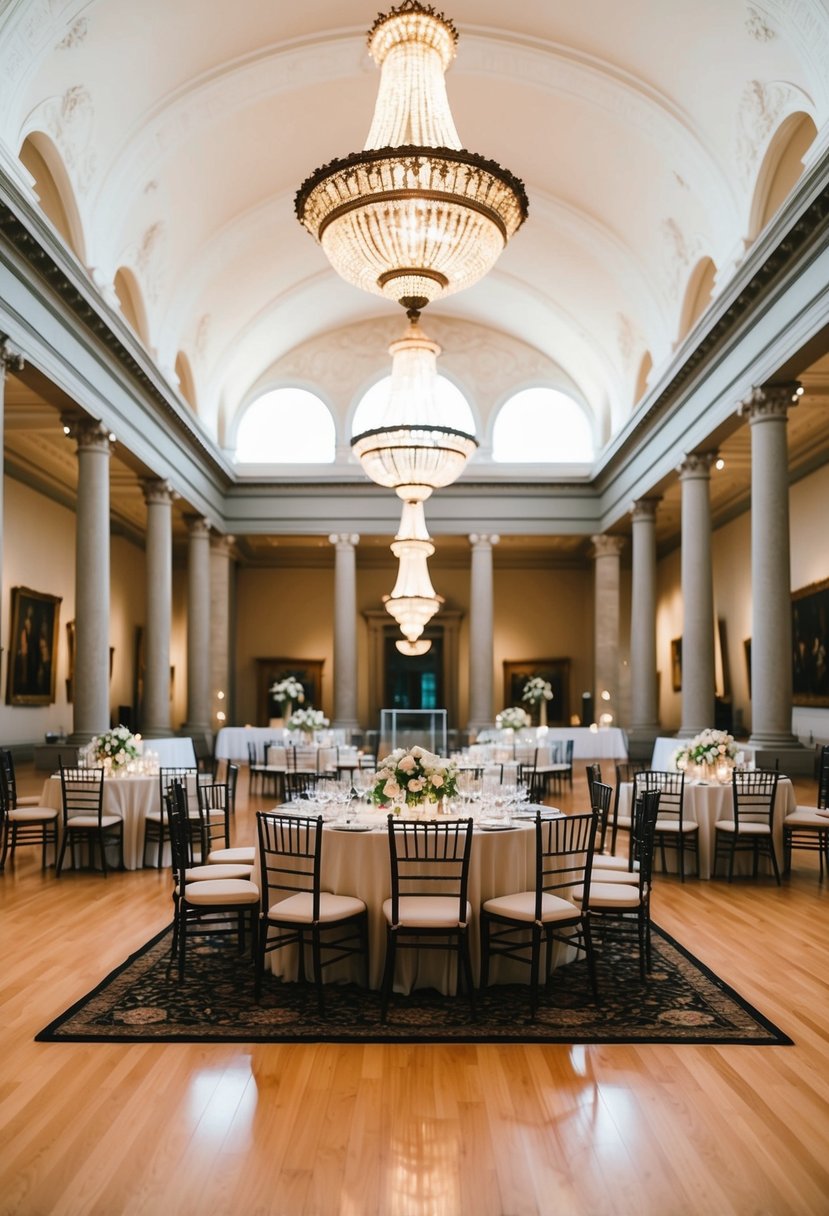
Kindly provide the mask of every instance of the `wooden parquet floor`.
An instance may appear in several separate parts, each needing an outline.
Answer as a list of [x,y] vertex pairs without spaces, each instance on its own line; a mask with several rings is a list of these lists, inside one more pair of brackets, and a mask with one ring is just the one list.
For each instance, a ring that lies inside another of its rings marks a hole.
[[[109,876],[41,873],[34,850],[25,850],[0,878],[0,1210],[1,1216],[187,1216],[198,1213],[285,1216],[489,1216],[827,1216],[829,1201],[829,882],[819,883],[815,857],[796,854],[796,869],[779,890],[771,880],[702,883],[658,876],[654,892],[654,918],[795,1039],[795,1047],[555,1046],[306,1046],[37,1044],[33,1035],[170,919],[169,875],[152,870]],[[249,806],[243,789],[236,825],[237,843],[251,841],[258,800]],[[571,805],[584,806],[585,780],[578,774]],[[798,782],[799,801],[812,801],[815,786]],[[37,792],[40,781],[29,772],[22,792]]]

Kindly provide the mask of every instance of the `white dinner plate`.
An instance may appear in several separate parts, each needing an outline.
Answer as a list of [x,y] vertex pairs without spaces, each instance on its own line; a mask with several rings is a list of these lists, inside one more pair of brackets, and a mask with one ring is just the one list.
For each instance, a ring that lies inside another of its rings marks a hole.
[[351,832],[369,832],[373,831],[373,825],[361,824],[333,823],[329,825],[332,830]]
[[505,831],[516,830],[516,825],[509,823],[491,823],[481,822],[476,825],[476,827],[483,831]]

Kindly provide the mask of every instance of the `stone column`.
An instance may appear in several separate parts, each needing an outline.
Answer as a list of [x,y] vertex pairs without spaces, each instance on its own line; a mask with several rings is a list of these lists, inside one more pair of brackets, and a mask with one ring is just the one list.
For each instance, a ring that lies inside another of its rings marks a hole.
[[187,720],[182,729],[183,734],[211,742],[210,661],[210,526],[207,520],[198,516],[187,516],[189,530],[187,628]]
[[659,498],[644,498],[632,503],[632,571],[630,657],[631,679],[631,710],[630,737],[637,742],[646,743],[656,738],[659,732],[659,719],[657,685],[656,608],[656,578],[657,570],[655,517]]
[[[3,570],[4,550],[3,545],[4,523],[4,484],[3,441],[5,432],[4,399],[6,374],[9,369],[22,370],[24,365],[23,355],[9,341],[7,337],[0,335],[0,605],[3,601]],[[0,623],[0,640],[2,640],[2,628],[5,618]],[[11,657],[11,645],[5,647]]]
[[593,548],[594,570],[594,715],[598,723],[603,714],[611,713],[615,727],[619,725],[619,659],[620,607],[620,555],[625,543],[623,537],[598,534],[591,537]]
[[469,538],[472,550],[471,557],[469,630],[469,713],[468,730],[474,733],[491,726],[493,722],[493,656],[494,648],[493,615],[493,546],[498,544],[500,537],[495,534],[471,534]]
[[82,743],[110,728],[109,686],[110,670],[110,459],[112,445],[109,429],[100,422],[91,420],[67,421],[71,436],[77,441],[78,477],[76,521],[75,657],[72,743]]
[[754,388],[740,409],[750,424],[752,463],[751,504],[752,632],[751,648],[752,716],[751,743],[763,747],[790,747],[799,745],[791,729],[793,688],[788,459],[787,448],[787,412],[799,399],[797,383]]
[[170,645],[172,602],[172,504],[175,494],[170,484],[162,479],[145,482],[144,494],[147,505],[145,665],[143,690],[142,731],[146,738],[171,736],[170,701]]
[[359,726],[357,711],[357,624],[356,601],[356,558],[355,547],[359,542],[359,535],[342,533],[329,535],[329,542],[335,546],[333,681],[334,709],[333,727],[347,731],[356,730]]
[[680,735],[690,737],[715,724],[715,662],[713,585],[711,545],[710,468],[716,457],[715,451],[689,454],[678,469],[681,485],[681,583],[683,606],[682,652],[682,710]]
[[210,694],[212,709],[212,721],[214,730],[233,723],[234,696],[231,681],[231,604],[233,548],[236,538],[231,535],[213,537],[211,545],[210,562]]

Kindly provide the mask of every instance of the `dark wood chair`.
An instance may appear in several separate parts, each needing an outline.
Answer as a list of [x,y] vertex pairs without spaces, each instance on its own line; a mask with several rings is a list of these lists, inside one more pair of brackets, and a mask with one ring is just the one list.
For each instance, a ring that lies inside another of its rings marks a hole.
[[67,848],[71,848],[73,868],[78,868],[76,845],[80,843],[88,847],[90,862],[94,861],[96,846],[100,855],[103,874],[107,877],[106,847],[108,840],[118,840],[120,869],[124,870],[123,837],[123,821],[120,816],[103,814],[104,771],[102,767],[84,768],[65,768],[61,761],[60,770],[62,801],[62,839],[56,865],[56,876],[60,876]]
[[829,745],[821,747],[819,764],[816,802],[814,806],[799,805],[783,820],[784,873],[791,872],[792,850],[817,852],[819,856],[819,881],[823,880],[824,866],[829,873],[829,813],[819,814],[829,808]]
[[386,1021],[394,978],[396,954],[399,949],[434,949],[455,951],[458,967],[458,989],[465,981],[473,1015],[476,1009],[467,930],[472,910],[467,898],[468,878],[473,826],[472,819],[445,821],[398,820],[389,814],[388,830],[392,896],[383,903],[383,912],[387,927],[386,953],[381,991],[381,1018]]
[[[156,866],[162,868],[164,846],[168,837],[167,824],[167,807],[166,796],[173,781],[179,781],[187,788],[188,777],[193,785],[198,779],[198,769],[195,764],[191,766],[165,766],[159,768],[159,791],[158,806],[149,809],[145,816],[145,830],[142,857],[142,865],[146,864],[146,854],[148,845],[155,845],[157,849]],[[200,825],[196,803],[191,807],[193,822],[192,829],[195,839],[199,839]]]
[[13,765],[11,761],[12,780],[10,786],[8,776],[9,770],[4,762],[0,759],[0,872],[4,868],[8,854],[13,862],[16,848],[31,845],[39,845],[41,849],[41,867],[47,868],[48,848],[54,848],[56,854],[58,841],[57,826],[59,813],[56,809],[35,804],[19,805],[17,801]]
[[717,877],[717,864],[721,855],[728,860],[728,881],[733,882],[734,862],[738,852],[752,852],[752,877],[758,877],[760,855],[764,855],[769,859],[777,884],[781,882],[773,838],[774,807],[779,776],[778,771],[760,770],[732,773],[733,812],[731,817],[715,822],[715,846],[711,877]]
[[[622,784],[633,783],[637,774],[648,770],[651,766],[646,762],[634,762],[628,761],[616,763],[615,768],[616,784],[610,821],[611,825],[611,836],[610,853],[614,855],[616,851],[617,835],[620,828],[630,832],[632,825],[632,816],[620,816],[620,794]],[[635,803],[632,795],[631,800],[631,808]]]
[[682,883],[685,878],[685,861],[686,853],[694,855],[696,863],[696,876],[700,877],[699,825],[696,821],[687,819],[684,812],[685,772],[648,770],[637,775],[635,779],[636,794],[657,789],[661,794],[655,833],[655,844],[660,856],[662,870],[667,872],[667,848],[677,853],[678,872]]
[[319,1012],[325,1012],[323,976],[325,968],[347,957],[363,955],[365,982],[368,987],[368,915],[365,903],[357,897],[323,891],[321,887],[321,866],[324,834],[322,816],[301,816],[273,811],[257,813],[262,901],[259,926],[255,992],[258,1000],[261,992],[266,954],[294,945],[298,948],[298,979],[305,981],[305,946],[310,943]]
[[[535,888],[531,890],[495,897],[484,902],[480,916],[481,942],[481,988],[488,986],[490,957],[501,955],[530,967],[530,1015],[535,1018],[541,974],[541,946],[545,947],[544,981],[549,984],[552,973],[554,943],[574,947],[586,955],[594,999],[599,1001],[589,914],[589,899],[592,859],[597,830],[596,812],[544,818],[539,810],[536,815]],[[582,893],[578,905],[569,896],[575,885]]]
[[244,953],[246,921],[250,924],[253,960],[255,956],[259,889],[251,879],[222,877],[214,879],[201,877],[194,881],[190,875],[191,823],[187,793],[181,782],[173,780],[168,799],[169,819],[168,824],[171,849],[176,913],[170,962],[177,958],[179,979],[184,978],[187,942],[194,935],[237,935],[239,952]]

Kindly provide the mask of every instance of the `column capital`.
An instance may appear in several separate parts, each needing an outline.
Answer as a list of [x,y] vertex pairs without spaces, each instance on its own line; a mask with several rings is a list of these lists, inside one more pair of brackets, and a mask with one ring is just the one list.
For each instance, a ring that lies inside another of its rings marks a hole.
[[4,374],[7,369],[22,371],[25,365],[25,360],[23,354],[10,340],[6,335],[0,335],[0,378]]
[[620,555],[625,543],[625,537],[606,534],[596,534],[590,537],[593,548],[592,555],[593,559],[601,557],[616,556]]
[[328,536],[329,543],[338,547],[352,548],[359,544],[360,538],[359,534],[355,533],[333,533]]
[[65,417],[63,421],[64,429],[68,437],[76,441],[78,450],[95,450],[102,451],[109,455],[114,445],[114,440],[109,429],[102,421],[89,418]]
[[211,548],[218,553],[222,553],[230,557],[236,541],[236,536],[228,534],[216,534],[211,537]]
[[631,503],[630,512],[633,521],[641,519],[654,519],[659,505],[662,500],[660,496],[647,497],[636,500]]
[[500,538],[499,534],[484,534],[474,533],[469,535],[469,540],[470,544],[473,548],[480,547],[482,548],[495,546],[500,542]]
[[197,514],[185,514],[184,519],[188,529],[189,536],[196,539],[200,538],[209,539],[211,531],[211,525],[209,520],[204,517]]
[[803,392],[802,386],[796,381],[752,387],[747,397],[741,402],[737,412],[741,416],[747,417],[750,425],[758,421],[777,419],[785,420],[789,409],[796,405]]
[[717,458],[717,450],[711,451],[687,453],[678,467],[677,471],[681,480],[692,479],[710,479],[710,473],[711,467]]
[[179,497],[170,482],[164,479],[151,479],[143,482],[142,487],[146,505],[170,504]]

